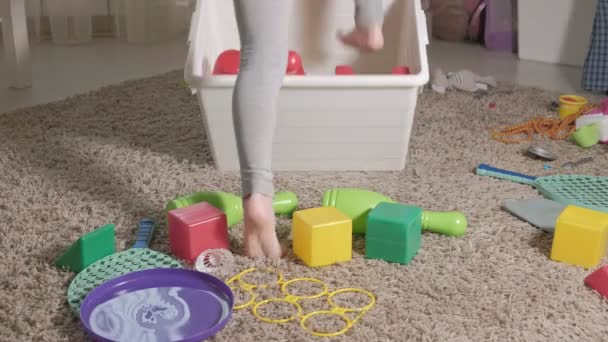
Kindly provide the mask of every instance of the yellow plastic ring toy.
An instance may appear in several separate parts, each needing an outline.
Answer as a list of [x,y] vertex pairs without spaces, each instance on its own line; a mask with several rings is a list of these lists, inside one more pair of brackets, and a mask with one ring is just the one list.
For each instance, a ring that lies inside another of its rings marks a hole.
[[[262,321],[269,323],[286,323],[294,320],[302,314],[302,309],[300,305],[296,302],[291,302],[284,299],[278,298],[272,298],[259,302],[253,306],[253,312],[254,316]],[[259,307],[266,304],[272,303],[273,302],[282,302],[287,303],[295,307],[298,311],[296,315],[287,318],[281,319],[273,319],[266,317],[262,316],[257,312]]]
[[[334,291],[328,295],[328,301],[330,305],[345,312],[359,312],[366,311],[373,307],[376,301],[375,296],[370,292],[366,290],[355,288],[347,288]],[[362,308],[350,308],[342,307],[334,303],[332,299],[334,296],[342,293],[346,293],[348,292],[362,293],[370,298],[370,303]]]
[[[286,282],[282,284],[281,291],[289,298],[293,298],[297,300],[302,299],[313,299],[318,298],[324,295],[328,292],[328,288],[326,284],[319,279],[311,278],[296,278]],[[323,290],[317,294],[306,296],[299,296],[293,295],[287,291],[287,287],[292,284],[296,283],[299,282],[310,282],[319,284],[323,286]]]
[[252,284],[242,279],[242,276],[253,272],[259,269],[256,268],[252,268],[242,272],[234,278],[230,280],[237,280],[241,282],[243,286],[251,288],[263,288],[267,287],[271,285],[280,284],[283,282],[283,277],[282,273],[279,272],[269,268],[265,270],[269,273],[273,273],[277,275],[277,279],[276,282],[267,284]]
[[235,287],[229,286],[230,288],[233,292],[234,293],[238,290],[240,290],[248,293],[249,295],[249,300],[243,304],[235,305],[234,305],[233,309],[236,310],[242,309],[247,307],[254,303],[256,297],[255,294],[251,288]]
[[[335,312],[331,311],[324,310],[320,311],[312,312],[304,316],[301,321],[300,324],[303,329],[314,335],[322,337],[328,337],[337,336],[342,334],[352,327],[352,322],[347,316],[342,313]],[[321,332],[315,331],[306,326],[307,320],[316,315],[332,315],[340,317],[345,323],[345,327],[340,330],[335,332]]]

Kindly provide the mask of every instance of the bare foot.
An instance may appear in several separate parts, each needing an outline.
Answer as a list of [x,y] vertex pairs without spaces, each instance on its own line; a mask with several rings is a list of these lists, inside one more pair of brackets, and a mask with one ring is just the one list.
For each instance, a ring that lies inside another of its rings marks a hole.
[[381,25],[375,25],[368,28],[360,27],[355,27],[351,32],[347,34],[343,34],[339,33],[339,37],[343,43],[350,46],[365,52],[370,52],[378,50],[382,48],[384,44],[384,39]]
[[284,254],[276,234],[275,227],[275,217],[272,205],[272,198],[261,194],[253,194],[243,200],[244,218],[244,252],[246,256],[254,258],[258,257],[281,258]]

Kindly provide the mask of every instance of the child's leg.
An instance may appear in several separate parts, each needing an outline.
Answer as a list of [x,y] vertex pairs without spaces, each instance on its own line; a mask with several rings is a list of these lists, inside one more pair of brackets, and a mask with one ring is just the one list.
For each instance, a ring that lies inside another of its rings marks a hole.
[[346,44],[365,51],[372,51],[377,50],[383,47],[384,43],[382,30],[382,26],[384,18],[384,12],[382,0],[354,0],[355,4],[355,28],[348,34],[341,36],[342,41]]
[[286,70],[288,51],[288,26],[292,5],[292,0],[234,0],[235,11],[241,43],[241,62],[233,96],[233,117],[240,162],[245,225],[244,240],[245,254],[251,257],[263,256],[281,257],[281,249],[276,234],[274,224],[275,218],[272,206],[272,197],[274,193],[271,165],[273,137],[277,115],[276,111],[278,96]]

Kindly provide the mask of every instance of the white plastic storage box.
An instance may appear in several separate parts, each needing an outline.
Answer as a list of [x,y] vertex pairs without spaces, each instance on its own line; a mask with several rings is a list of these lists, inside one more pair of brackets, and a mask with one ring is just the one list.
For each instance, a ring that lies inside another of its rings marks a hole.
[[95,7],[95,3],[90,0],[54,0],[45,2],[50,24],[51,33],[53,42],[57,44],[63,44],[68,45],[89,43],[92,39],[92,21],[93,11]]
[[[306,75],[285,76],[279,100],[278,119],[274,140],[272,169],[276,171],[359,171],[402,170],[405,165],[418,94],[429,78],[426,48],[428,41],[426,21],[420,0],[403,0],[385,1],[385,48],[377,53],[359,55],[355,50],[344,47],[336,38],[336,30],[349,30],[354,24],[354,5],[352,0],[295,0],[290,29],[290,48],[301,55]],[[237,171],[239,166],[235,135],[233,127],[231,99],[236,75],[212,75],[215,60],[224,50],[239,49],[239,39],[232,0],[199,0],[191,22],[190,45],[185,71],[186,80],[198,97],[216,167],[222,171]],[[351,64],[357,75],[334,76],[335,65]],[[393,67],[406,65],[411,70],[411,75],[391,75]]]

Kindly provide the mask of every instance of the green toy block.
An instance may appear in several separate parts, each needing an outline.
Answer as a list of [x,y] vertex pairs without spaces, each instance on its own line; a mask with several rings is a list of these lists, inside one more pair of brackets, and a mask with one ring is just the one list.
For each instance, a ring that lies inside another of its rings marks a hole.
[[405,264],[409,264],[417,253],[421,245],[422,223],[422,209],[418,207],[396,203],[385,202],[381,202],[368,214],[366,238],[365,242],[366,248],[366,257],[370,259],[381,259],[390,262]]
[[96,261],[104,257],[112,254],[116,252],[115,247],[115,224],[107,224],[92,231],[81,237],[69,247],[67,251],[55,261],[55,265],[60,268],[67,268],[73,272],[78,273]]

